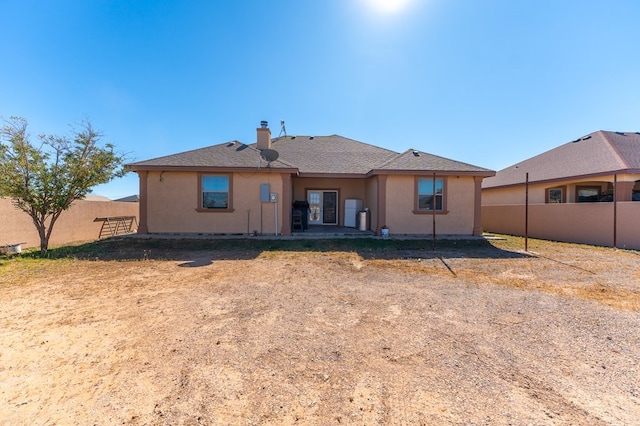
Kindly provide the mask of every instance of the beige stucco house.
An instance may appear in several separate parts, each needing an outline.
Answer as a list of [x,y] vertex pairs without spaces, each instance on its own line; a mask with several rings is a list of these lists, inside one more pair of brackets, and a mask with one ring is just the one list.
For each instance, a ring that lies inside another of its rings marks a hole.
[[544,239],[640,249],[640,133],[597,131],[497,172],[495,176],[484,180],[482,185],[483,227],[486,231],[516,235],[524,235],[526,218],[529,236]]
[[345,206],[348,200],[358,200],[357,209],[368,209],[368,228],[378,234],[385,225],[392,234],[432,234],[433,215],[437,220],[436,234],[481,235],[481,181],[495,172],[479,167],[414,150],[399,153],[337,135],[325,136],[285,136],[273,138],[265,121],[257,131],[257,142],[249,145],[235,141],[131,164],[127,167],[139,174],[140,183],[140,233],[275,234],[290,235],[292,231],[292,205],[307,202],[304,221],[307,226],[354,226],[353,209]]

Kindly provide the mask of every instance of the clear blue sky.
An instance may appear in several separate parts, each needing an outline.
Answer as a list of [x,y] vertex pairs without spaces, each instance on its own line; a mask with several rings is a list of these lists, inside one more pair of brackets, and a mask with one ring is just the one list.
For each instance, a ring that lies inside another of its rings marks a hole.
[[[275,136],[283,118],[289,134],[312,135],[337,134],[398,151],[412,148],[497,170],[596,130],[640,131],[640,0],[410,0],[389,0],[386,9],[373,0],[204,0],[200,1],[66,0],[1,0],[0,116],[22,116],[29,120],[31,133],[65,134],[69,124],[87,119],[134,162],[233,140],[252,143],[260,120],[268,120]],[[137,175],[133,174],[94,191],[115,198],[138,193]]]

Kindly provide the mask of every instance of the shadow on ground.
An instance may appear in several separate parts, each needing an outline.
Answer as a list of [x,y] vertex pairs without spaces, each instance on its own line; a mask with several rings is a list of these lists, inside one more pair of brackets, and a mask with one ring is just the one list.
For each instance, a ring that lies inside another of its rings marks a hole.
[[127,261],[144,260],[168,260],[183,261],[179,266],[188,267],[206,266],[215,260],[248,260],[256,258],[265,252],[354,252],[366,259],[374,259],[455,258],[520,258],[531,257],[526,254],[497,248],[485,239],[463,240],[438,240],[434,251],[432,240],[423,240],[417,239],[405,240],[365,238],[353,239],[288,239],[284,240],[243,238],[237,239],[146,239],[121,237],[107,239],[73,246],[64,246],[50,249],[44,257],[37,251],[23,253],[21,256],[39,258],[43,257],[52,259],[69,258],[104,261],[109,260]]

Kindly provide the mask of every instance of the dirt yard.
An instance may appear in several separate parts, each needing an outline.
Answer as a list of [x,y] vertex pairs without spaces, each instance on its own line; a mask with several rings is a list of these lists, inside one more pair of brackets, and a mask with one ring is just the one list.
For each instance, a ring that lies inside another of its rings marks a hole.
[[0,259],[0,424],[128,424],[132,425],[197,424],[299,424],[632,425],[640,424],[640,255],[636,252],[555,243],[531,242],[529,255],[516,251],[514,241],[497,242],[487,248],[366,252],[175,250],[155,259],[146,254],[122,260]]

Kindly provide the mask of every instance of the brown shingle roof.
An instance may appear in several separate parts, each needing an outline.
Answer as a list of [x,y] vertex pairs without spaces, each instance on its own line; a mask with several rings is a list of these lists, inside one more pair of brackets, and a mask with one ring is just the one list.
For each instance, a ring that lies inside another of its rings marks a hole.
[[494,172],[490,170],[465,163],[411,149],[410,149],[375,168],[376,170],[393,171],[403,171],[405,170],[431,172],[456,172],[471,173],[488,176],[492,176]]
[[[493,171],[426,153],[415,154],[413,149],[400,154],[396,152],[337,135],[330,136],[289,136],[279,137],[272,140],[272,148],[279,153],[279,159],[271,163],[271,168],[286,169],[297,169],[300,174],[325,174],[366,175],[374,172],[399,171],[405,172],[424,171],[461,172],[486,176],[493,175]],[[133,171],[164,168],[185,169],[218,168],[247,168],[266,167],[266,162],[260,158],[260,153],[255,144],[248,145],[235,141],[134,163],[127,165]]]
[[483,188],[491,188],[525,183],[525,173],[529,172],[529,182],[570,179],[584,176],[601,175],[626,172],[631,173],[640,173],[640,133],[629,133],[602,131],[597,131],[583,137],[528,159],[499,171],[496,176],[483,180]]
[[[260,155],[260,151],[254,147],[237,141],[232,141],[226,143],[156,158],[144,161],[133,163],[127,166],[133,170],[142,170],[150,168],[166,167],[171,168],[214,168],[218,167],[223,168],[246,168],[267,167],[267,162]],[[286,163],[281,158],[271,163],[271,168],[292,168],[292,165]]]
[[282,159],[296,166],[302,174],[307,173],[312,174],[316,173],[339,174],[366,174],[377,165],[397,155],[396,152],[336,135],[329,136],[289,136],[277,138],[272,141],[272,148],[279,152]]

